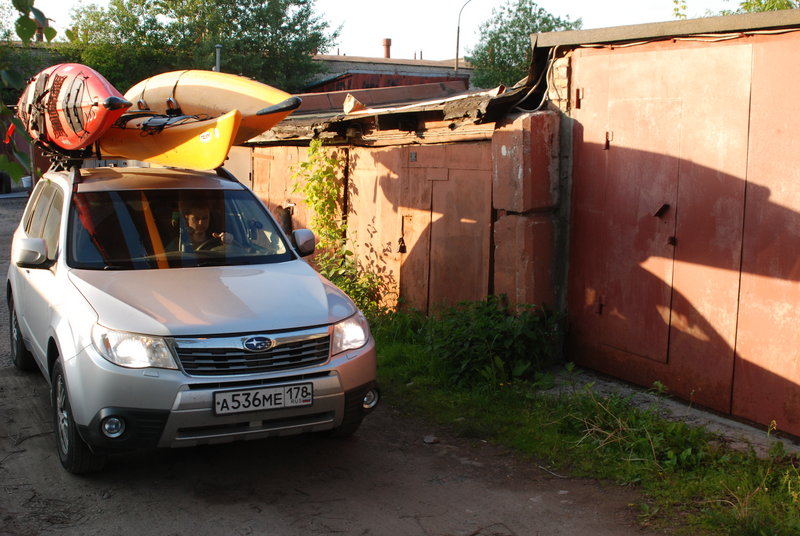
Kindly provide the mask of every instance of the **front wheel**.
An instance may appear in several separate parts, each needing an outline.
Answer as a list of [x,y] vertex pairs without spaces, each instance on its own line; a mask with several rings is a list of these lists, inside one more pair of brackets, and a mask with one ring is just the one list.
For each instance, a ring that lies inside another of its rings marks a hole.
[[21,335],[18,318],[16,312],[13,298],[10,298],[8,302],[9,312],[10,316],[9,321],[9,334],[12,360],[16,368],[20,370],[31,370],[35,368],[35,362],[32,354],[26,347]]
[[56,445],[62,466],[71,473],[80,474],[98,471],[104,467],[107,457],[101,453],[93,451],[80,436],[73,418],[61,362],[59,358],[54,366],[52,374],[51,391],[51,402],[53,410]]

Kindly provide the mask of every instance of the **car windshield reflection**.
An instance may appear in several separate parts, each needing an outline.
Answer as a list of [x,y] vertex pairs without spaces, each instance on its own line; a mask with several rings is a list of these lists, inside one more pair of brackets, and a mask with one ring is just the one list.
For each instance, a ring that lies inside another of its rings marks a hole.
[[295,258],[284,238],[260,202],[249,191],[157,189],[119,191],[75,192],[70,210],[67,252],[69,266],[82,269],[111,270],[166,269],[179,267],[244,265],[284,262]]

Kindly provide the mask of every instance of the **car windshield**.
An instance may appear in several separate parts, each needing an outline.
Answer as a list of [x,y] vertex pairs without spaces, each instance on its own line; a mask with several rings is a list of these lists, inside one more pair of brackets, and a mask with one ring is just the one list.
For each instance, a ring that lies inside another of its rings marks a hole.
[[85,269],[121,270],[162,269],[184,267],[275,263],[295,259],[294,255],[263,206],[248,190],[157,189],[140,190],[75,192],[71,202],[67,248],[67,262],[71,267]]

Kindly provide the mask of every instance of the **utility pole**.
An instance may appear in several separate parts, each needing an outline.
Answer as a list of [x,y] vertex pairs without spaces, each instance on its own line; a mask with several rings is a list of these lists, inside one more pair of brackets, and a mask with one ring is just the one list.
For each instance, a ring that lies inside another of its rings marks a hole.
[[459,58],[459,49],[460,27],[460,20],[463,10],[466,6],[471,0],[467,0],[462,6],[459,12],[457,24],[456,49],[456,53],[454,63],[454,71],[458,72]]

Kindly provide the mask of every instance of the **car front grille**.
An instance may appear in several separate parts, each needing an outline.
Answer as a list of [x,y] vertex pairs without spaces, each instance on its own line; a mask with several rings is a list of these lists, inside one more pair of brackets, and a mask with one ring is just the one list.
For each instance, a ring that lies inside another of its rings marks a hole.
[[274,346],[266,351],[252,352],[245,350],[243,343],[248,337],[228,337],[193,339],[176,339],[176,353],[185,372],[196,376],[252,374],[294,369],[323,364],[329,359],[330,339],[326,329],[275,335],[263,335],[275,341]]

